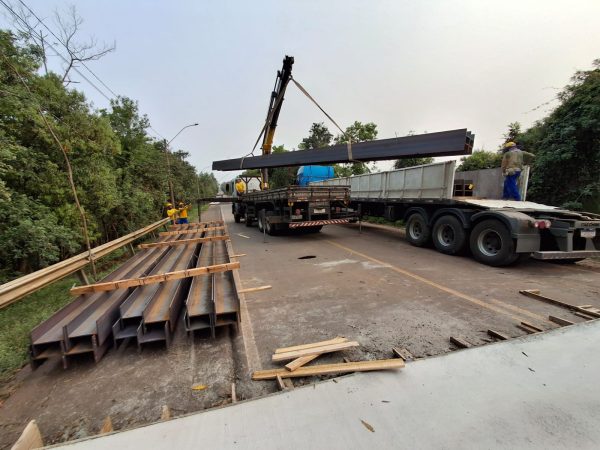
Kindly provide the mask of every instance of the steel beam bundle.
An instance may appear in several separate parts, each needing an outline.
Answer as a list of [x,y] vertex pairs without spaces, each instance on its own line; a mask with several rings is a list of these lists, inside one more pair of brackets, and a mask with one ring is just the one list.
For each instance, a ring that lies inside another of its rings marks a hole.
[[369,161],[388,160],[417,157],[430,157],[468,155],[472,153],[474,139],[474,135],[466,129],[455,130],[364,142],[352,144],[351,149],[352,159],[349,158],[349,150],[347,144],[339,144],[325,148],[305,150],[217,161],[213,161],[212,170],[225,171],[319,164],[345,163],[353,161]]
[[[45,360],[52,357],[62,357],[63,367],[67,366],[69,356],[85,353],[92,353],[97,362],[108,349],[111,326],[115,319],[115,315],[119,306],[129,293],[129,289],[122,289],[111,292],[103,292],[81,295],[31,331],[30,358],[33,368]],[[155,266],[167,250],[155,248],[141,251],[127,261],[118,269],[107,276],[101,281],[111,281],[126,277],[144,276]],[[170,237],[166,239],[175,239],[175,237]]]
[[[214,273],[208,276],[194,278],[185,304],[185,312],[184,321],[188,333],[203,330],[210,330],[212,336],[215,337],[217,327],[239,324],[239,302],[237,285],[233,276],[233,272],[226,272]],[[215,240],[203,243],[197,263],[198,267],[218,264],[229,263],[233,254],[230,241]],[[212,230],[208,236],[218,236],[226,233],[226,230]]]

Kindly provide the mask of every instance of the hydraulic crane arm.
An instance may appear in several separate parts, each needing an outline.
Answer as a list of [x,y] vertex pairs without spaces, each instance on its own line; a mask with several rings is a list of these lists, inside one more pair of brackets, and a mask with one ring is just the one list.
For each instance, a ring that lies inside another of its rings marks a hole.
[[[276,127],[288,82],[291,77],[292,66],[294,62],[294,58],[286,55],[283,61],[283,66],[281,70],[277,72],[274,89],[271,95],[267,117],[267,123],[264,134],[261,148],[264,155],[270,154],[273,142]],[[268,189],[268,168],[261,169],[262,185],[263,190]]]

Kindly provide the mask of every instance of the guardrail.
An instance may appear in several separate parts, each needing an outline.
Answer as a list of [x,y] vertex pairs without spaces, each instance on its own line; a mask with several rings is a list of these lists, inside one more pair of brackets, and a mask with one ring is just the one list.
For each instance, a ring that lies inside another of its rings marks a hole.
[[[0,309],[5,307],[30,294],[83,268],[90,263],[89,254],[87,251],[45,268],[18,278],[0,286]],[[136,231],[97,247],[91,250],[92,256],[94,260],[106,255],[132,242],[146,234],[168,223],[170,219],[165,218]]]

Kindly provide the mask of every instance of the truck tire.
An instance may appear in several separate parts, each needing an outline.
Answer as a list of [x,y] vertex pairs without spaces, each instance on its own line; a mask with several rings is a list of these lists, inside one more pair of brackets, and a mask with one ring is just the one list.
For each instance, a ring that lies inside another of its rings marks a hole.
[[407,219],[406,226],[406,240],[412,245],[419,247],[423,247],[430,241],[431,235],[431,231],[424,217],[418,213],[414,213]]
[[234,215],[234,219],[235,223],[240,223],[241,221],[241,215],[236,213]]
[[258,212],[257,224],[258,228],[258,230],[262,233],[264,230],[265,232],[264,226],[266,219],[266,214],[264,209],[263,209]]
[[467,244],[467,234],[460,221],[455,216],[447,214],[437,219],[433,227],[432,236],[433,243],[435,247],[439,252],[450,255],[455,255],[463,253]]
[[470,248],[474,258],[481,263],[492,266],[504,266],[509,265],[517,261],[519,255],[515,253],[515,245],[509,230],[502,222],[494,219],[488,219],[479,223],[473,228],[470,238]]
[[246,227],[251,227],[253,224],[253,218],[249,215],[248,211],[246,211],[245,216],[245,223]]

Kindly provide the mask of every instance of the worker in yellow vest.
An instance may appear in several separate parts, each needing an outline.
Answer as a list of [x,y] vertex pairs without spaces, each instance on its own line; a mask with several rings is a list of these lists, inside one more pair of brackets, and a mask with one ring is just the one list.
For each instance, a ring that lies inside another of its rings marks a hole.
[[179,212],[179,210],[170,203],[166,203],[166,211],[167,217],[171,218],[171,223],[174,224],[178,223],[177,217]]
[[190,209],[191,205],[186,205],[182,202],[179,202],[179,218],[177,222],[179,224],[187,224],[189,223],[188,216],[188,210]]
[[235,188],[238,195],[244,194],[246,190],[246,185],[244,181],[240,178],[238,178],[236,179]]

